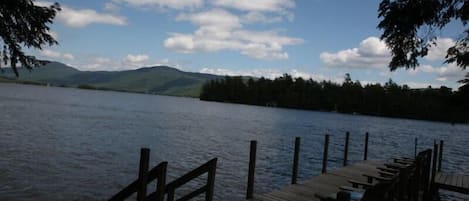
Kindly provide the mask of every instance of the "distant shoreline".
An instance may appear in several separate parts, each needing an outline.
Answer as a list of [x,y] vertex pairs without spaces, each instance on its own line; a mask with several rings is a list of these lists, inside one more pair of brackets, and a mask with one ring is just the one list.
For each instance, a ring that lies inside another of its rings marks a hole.
[[465,125],[469,125],[469,121],[467,122],[459,122],[441,121],[426,119],[409,118],[403,117],[397,117],[381,115],[364,114],[358,113],[349,113],[336,111],[318,110],[303,109],[299,108],[279,107],[266,106],[250,104],[237,103],[233,102],[229,102],[225,101],[225,102],[220,101],[204,100],[200,100],[202,101],[218,103],[235,104],[239,105],[254,106],[269,108],[276,108],[293,110],[308,111],[321,112],[330,113],[334,113],[346,115],[368,116],[373,117],[378,117],[394,119],[399,119],[414,120],[423,121],[434,122],[451,124],[456,125],[456,124]]
[[[189,98],[193,98],[201,101],[223,103],[234,104],[254,106],[265,107],[273,107],[271,106],[267,106],[246,104],[230,102],[213,101],[207,100],[202,100],[198,97],[184,96],[171,95],[165,94],[149,93],[133,91],[122,90],[118,90],[102,88],[95,87],[91,85],[85,85],[87,84],[80,85],[76,87],[72,86],[68,86],[62,85],[63,86],[51,85],[46,83],[31,81],[19,80],[15,80],[10,78],[6,78],[0,75],[0,83],[7,83],[16,84],[31,85],[49,87],[47,86],[56,87],[78,89],[90,90],[101,91],[107,91],[128,93],[137,94],[142,94],[163,96],[176,97]],[[403,119],[424,121],[446,123],[453,124],[457,124],[468,125],[469,122],[458,122],[440,121],[424,119],[397,117],[388,116],[380,115],[362,114],[358,113],[347,113],[335,111],[319,110],[313,110],[294,108],[283,107],[279,107],[275,106],[274,108],[290,109],[296,110],[309,111],[325,112],[330,113],[337,113],[349,115],[356,115],[378,117],[382,117],[396,119]]]
[[96,87],[92,85],[88,84],[82,84],[75,87],[76,86],[62,85],[57,85],[46,83],[33,81],[23,80],[17,80],[2,76],[0,76],[0,83],[9,83],[16,84],[31,85],[49,87],[59,87],[63,88],[82,89],[87,90],[106,91],[121,92],[126,93],[141,94],[154,95],[167,96],[176,97],[180,97],[193,98],[197,99],[200,97],[196,96],[173,95],[167,94],[151,93],[136,91],[126,90],[120,89],[122,90],[100,87]]

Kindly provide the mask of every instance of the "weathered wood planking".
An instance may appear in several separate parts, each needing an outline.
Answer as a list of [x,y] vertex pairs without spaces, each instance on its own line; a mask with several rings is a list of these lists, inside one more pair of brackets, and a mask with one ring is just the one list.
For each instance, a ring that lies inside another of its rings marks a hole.
[[277,191],[276,191],[261,195],[256,195],[250,200],[255,201],[319,201],[315,194],[326,195],[334,194],[339,191],[339,187],[345,185],[350,186],[349,180],[353,180],[366,182],[366,178],[363,174],[377,175],[379,170],[375,167],[382,165],[382,162],[374,161],[362,161],[358,163],[333,170],[332,170],[327,173],[319,175],[308,180],[304,181],[299,184],[289,185]]
[[439,172],[435,178],[435,185],[439,188],[466,194],[469,194],[469,175],[456,174]]
[[468,188],[469,190],[469,176],[466,175],[464,178],[463,185],[464,188]]

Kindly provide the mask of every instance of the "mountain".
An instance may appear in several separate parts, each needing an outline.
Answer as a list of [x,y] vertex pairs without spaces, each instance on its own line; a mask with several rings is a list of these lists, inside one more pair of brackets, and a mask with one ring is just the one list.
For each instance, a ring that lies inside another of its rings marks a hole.
[[[134,70],[116,71],[81,71],[61,63],[55,62],[50,62],[44,66],[31,70],[23,69],[19,69],[20,77],[17,79],[21,82],[34,82],[45,83],[56,86],[62,86],[86,88],[93,88],[107,90],[111,90],[132,92],[182,96],[198,97],[200,93],[202,85],[209,80],[223,78],[220,76],[200,73],[186,72],[166,66],[162,66],[146,67]],[[10,80],[15,78],[10,68],[5,68],[2,75],[4,80]]]

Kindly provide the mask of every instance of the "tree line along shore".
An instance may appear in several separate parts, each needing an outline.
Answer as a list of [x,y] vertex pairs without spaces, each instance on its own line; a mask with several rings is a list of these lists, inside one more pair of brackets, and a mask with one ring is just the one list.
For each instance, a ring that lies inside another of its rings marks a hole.
[[255,79],[238,76],[227,76],[222,79],[210,80],[203,85],[199,100],[238,103],[243,104],[313,110],[337,112],[343,113],[415,119],[460,123],[469,123],[469,85],[462,85],[456,92],[448,87],[413,89],[406,85],[399,85],[391,80],[384,84],[367,84],[363,86],[359,81],[352,81],[349,74],[346,74],[344,82],[340,84],[329,81],[323,81],[319,82],[311,79],[295,78],[286,74],[273,80],[264,78]]

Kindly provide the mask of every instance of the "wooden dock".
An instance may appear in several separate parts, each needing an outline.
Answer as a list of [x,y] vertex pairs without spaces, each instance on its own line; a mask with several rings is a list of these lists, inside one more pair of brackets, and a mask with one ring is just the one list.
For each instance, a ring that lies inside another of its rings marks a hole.
[[[363,160],[351,165],[348,164],[348,149],[350,133],[345,132],[343,167],[327,170],[328,159],[329,135],[325,134],[321,174],[301,182],[297,181],[301,140],[298,136],[295,140],[291,184],[273,192],[262,194],[254,194],[254,190],[257,146],[257,141],[251,141],[249,156],[249,163],[246,194],[246,199],[252,201],[307,201],[334,200],[349,201],[354,196],[369,200],[389,199],[421,201],[419,200],[433,200],[440,188],[461,193],[469,194],[469,175],[445,173],[441,172],[442,167],[443,141],[438,145],[435,140],[433,149],[426,149],[417,153],[418,142],[415,138],[415,158],[397,158],[392,161],[386,161],[367,160],[369,134],[365,133],[364,151]],[[186,201],[205,193],[205,201],[213,201],[215,176],[217,159],[215,158],[189,172],[172,182],[166,183],[166,170],[167,162],[163,162],[149,170],[149,149],[143,148],[141,152],[140,166],[138,179],[113,196],[109,201],[123,201],[133,194],[137,193],[137,201],[145,201],[154,200],[161,201],[165,200],[170,201],[176,200],[181,201]],[[207,174],[207,184],[175,200],[175,190],[189,181]],[[157,180],[157,188],[153,193],[147,194],[147,186],[152,180]]]
[[320,199],[316,197],[316,194],[327,195],[338,193],[340,186],[350,186],[349,180],[361,181],[362,182],[367,182],[363,174],[379,176],[377,167],[383,164],[383,162],[377,161],[362,161],[358,163],[336,169],[312,178],[298,184],[293,184],[276,191],[261,195],[256,195],[250,200],[255,201],[319,201]]
[[[406,196],[415,200],[430,200],[434,194],[430,192],[430,172],[432,172],[431,178],[434,178],[436,170],[438,146],[435,143],[434,154],[432,158],[432,149],[427,149],[417,154],[417,140],[415,140],[415,159],[395,159],[394,162],[385,164],[385,161],[373,161],[367,160],[369,133],[365,134],[364,152],[363,160],[351,165],[347,164],[348,156],[349,132],[345,132],[343,167],[327,171],[329,139],[329,135],[325,134],[322,167],[322,174],[299,183],[297,182],[298,162],[298,157],[300,142],[299,137],[295,141],[295,147],[292,176],[292,180],[291,184],[279,190],[264,194],[254,194],[253,191],[256,151],[257,142],[251,142],[249,173],[246,197],[246,200],[259,201],[320,201],[322,197],[324,199],[334,198],[338,195],[337,200],[350,200],[351,196],[350,192],[355,190],[354,196],[365,196],[365,189],[356,189],[360,186],[369,188],[376,187],[367,194],[367,199],[380,197],[370,197],[386,191],[392,194],[380,195],[381,196],[393,196],[400,199]],[[390,168],[384,168],[382,167],[394,164],[390,174]]]
[[441,189],[443,189],[457,192],[467,194],[469,194],[469,175],[458,174],[448,173],[438,172],[435,177],[435,182],[436,188]]

